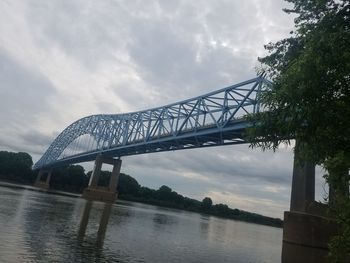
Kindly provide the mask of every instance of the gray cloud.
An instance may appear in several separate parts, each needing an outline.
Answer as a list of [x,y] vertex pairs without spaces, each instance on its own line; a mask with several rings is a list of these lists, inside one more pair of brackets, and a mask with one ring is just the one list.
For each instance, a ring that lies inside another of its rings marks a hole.
[[1,85],[0,94],[0,102],[2,108],[0,114],[0,121],[7,124],[7,125],[23,123],[24,125],[35,120],[38,115],[46,109],[49,102],[48,98],[53,95],[55,90],[49,80],[43,75],[30,69],[25,67],[22,65],[3,50],[0,49],[0,81]]
[[[264,54],[263,44],[285,37],[292,27],[292,18],[282,13],[283,1],[271,0],[262,2],[258,0],[242,1],[155,1],[112,1],[55,0],[46,2],[28,1],[0,2],[0,70],[0,121],[5,124],[0,127],[0,146],[4,149],[28,151],[37,160],[58,133],[78,118],[96,113],[115,113],[140,110],[166,104],[202,94],[253,77],[258,56]],[[197,198],[210,195],[218,202],[226,202],[233,206],[280,216],[283,210],[288,208],[292,163],[292,154],[290,150],[282,150],[275,154],[258,150],[253,151],[246,146],[223,147],[124,157],[123,171],[135,176],[141,184],[156,188],[166,183],[178,192]],[[322,180],[318,179],[318,186],[322,185]],[[91,164],[85,164],[87,169],[91,168]]]
[[263,152],[259,150],[249,150],[247,145],[239,145],[235,146],[228,146],[216,148],[204,149],[196,149],[184,151],[180,151],[167,154],[163,159],[163,154],[155,154],[138,156],[134,165],[142,167],[148,164],[150,159],[156,161],[157,168],[165,170],[170,167],[174,171],[179,173],[189,171],[198,173],[208,177],[217,177],[224,178],[241,177],[248,180],[253,178],[273,183],[286,184],[290,184],[290,178],[287,176],[291,174],[292,155],[291,152],[285,152],[281,151],[277,153],[267,152]]
[[53,0],[55,1],[43,2],[29,1],[25,8],[26,19],[31,25],[30,29],[37,44],[44,48],[51,49],[53,44],[59,46],[68,55],[78,59],[93,72],[100,64],[115,58],[114,53],[116,48],[123,46],[125,39],[123,35],[123,26],[124,14],[118,3],[114,1],[104,1],[103,3],[80,1],[67,1]]
[[28,138],[24,144],[22,139],[28,134],[28,128],[37,122],[43,112],[47,110],[49,103],[49,98],[55,95],[55,90],[51,82],[43,75],[24,66],[4,51],[0,49],[0,103],[1,107],[0,116],[0,121],[2,124],[0,127],[0,147],[18,151],[27,151],[33,153],[38,153],[48,146],[49,140],[43,140],[44,144],[39,142],[39,140],[30,140],[34,138]]
[[35,130],[28,130],[19,135],[23,143],[30,145],[36,145],[41,147],[45,147],[50,144],[53,140],[58,134],[52,135],[51,136],[44,134],[39,131]]
[[252,69],[256,60],[244,52],[234,52],[231,48],[217,44],[213,44],[211,38],[207,33],[207,23],[200,14],[196,14],[196,8],[192,6],[182,11],[185,14],[169,18],[166,15],[161,24],[158,17],[144,21],[137,20],[133,22],[132,28],[137,28],[138,32],[133,38],[129,46],[129,53],[132,59],[137,66],[142,78],[148,82],[153,86],[158,88],[161,99],[170,102],[172,98],[185,93],[187,97],[197,95],[204,90],[208,91],[228,83],[233,79],[237,80],[241,80],[253,75],[253,71],[249,74],[246,69]]

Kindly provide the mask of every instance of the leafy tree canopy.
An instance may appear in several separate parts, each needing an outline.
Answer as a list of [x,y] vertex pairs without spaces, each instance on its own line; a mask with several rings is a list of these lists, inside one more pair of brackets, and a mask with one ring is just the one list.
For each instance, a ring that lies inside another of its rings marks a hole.
[[32,157],[27,153],[23,152],[13,153],[15,152],[0,151],[0,179],[7,179],[11,180],[14,176],[22,182],[30,182],[34,180],[33,174],[32,173],[31,168],[33,164]]
[[124,195],[122,194],[127,194],[135,196],[138,196],[140,191],[141,186],[139,184],[136,179],[135,179],[129,175],[121,173],[119,178],[118,189],[119,194]]
[[213,203],[210,197],[206,197],[202,200],[202,204],[201,205],[204,210],[209,210],[212,206]]
[[300,151],[306,158],[319,164],[324,164],[327,159],[335,156],[342,152],[348,157],[350,150],[350,87],[350,8],[349,1],[331,0],[286,0],[294,4],[293,8],[284,10],[288,13],[296,14],[295,24],[296,30],[292,32],[290,37],[265,46],[269,54],[265,57],[259,59],[263,65],[263,69],[274,82],[274,86],[262,95],[262,101],[268,111],[249,118],[257,123],[248,133],[248,137],[254,146],[276,149],[281,142],[289,143],[293,137],[300,142]]
[[246,134],[253,147],[259,146],[265,149],[276,149],[281,142],[289,144],[291,139],[296,139],[298,151],[302,159],[323,165],[328,171],[326,178],[332,188],[334,200],[331,204],[331,208],[340,226],[340,234],[333,239],[330,244],[332,259],[336,262],[346,262],[350,254],[350,203],[348,195],[349,187],[350,144],[350,1],[340,0],[285,0],[293,4],[292,8],[284,11],[295,16],[295,30],[290,37],[264,46],[270,54],[259,59],[262,64],[262,68],[275,84],[262,94],[261,98],[266,111],[247,118],[255,124]]

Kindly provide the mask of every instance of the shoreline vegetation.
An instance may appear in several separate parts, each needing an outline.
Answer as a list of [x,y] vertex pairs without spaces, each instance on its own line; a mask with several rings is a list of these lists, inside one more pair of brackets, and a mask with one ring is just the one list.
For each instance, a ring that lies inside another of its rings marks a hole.
[[[118,192],[118,199],[177,209],[200,213],[224,218],[276,227],[282,227],[283,223],[282,219],[269,217],[254,213],[248,212],[243,210],[230,208],[225,204],[213,204],[211,197],[206,197],[201,201],[183,196],[164,184],[157,190],[142,186],[138,183],[136,179],[129,175],[121,173],[117,190]],[[38,171],[32,171],[31,168],[33,164],[31,156],[27,153],[21,152],[17,153],[4,151],[0,151],[0,180],[7,182],[29,185],[33,185],[37,175]],[[64,191],[79,194],[87,187],[92,171],[85,173],[84,168],[79,165],[71,165],[53,169],[50,184],[50,189],[60,191]],[[107,171],[101,171],[99,185],[103,186],[107,186],[111,172]]]

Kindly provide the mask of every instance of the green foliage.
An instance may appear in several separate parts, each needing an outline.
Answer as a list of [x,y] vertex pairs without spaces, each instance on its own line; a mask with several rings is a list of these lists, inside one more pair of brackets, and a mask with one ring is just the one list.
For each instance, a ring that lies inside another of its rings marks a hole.
[[141,187],[140,190],[140,196],[142,196],[145,200],[149,200],[153,198],[155,196],[155,192],[157,192],[153,189],[152,189],[145,187]]
[[163,185],[156,191],[156,195],[157,199],[164,201],[167,201],[172,202],[174,198],[175,194],[173,194],[172,189],[170,187]]
[[100,174],[98,184],[99,186],[108,187],[109,185],[110,178],[111,176],[111,172],[109,171],[101,171]]
[[53,169],[52,174],[50,181],[50,188],[58,190],[69,191],[74,192],[78,192],[78,193],[82,192],[85,187],[87,187],[89,179],[85,174],[84,168],[82,166],[78,165],[68,165],[70,166],[66,166],[58,168]]
[[337,216],[335,218],[339,226],[339,234],[332,238],[329,244],[330,252],[330,256],[333,262],[349,262],[350,248],[350,203],[348,197],[343,196],[339,196],[336,199],[337,204],[331,207],[331,213]]
[[140,195],[140,188],[141,188],[138,182],[132,177],[126,174],[121,173],[119,179],[118,188],[117,188],[119,196],[125,195],[129,195],[136,196],[136,197]]
[[329,244],[330,250],[330,255],[333,262],[347,262],[350,256],[350,212],[349,189],[349,154],[340,151],[336,156],[330,158],[325,162],[325,166],[328,172],[325,176],[326,179],[331,186],[329,193],[330,213],[332,217],[334,217],[338,224],[339,228],[339,234],[332,238]]
[[217,204],[215,205],[214,206],[214,210],[217,215],[222,216],[229,213],[229,207],[227,205],[223,204]]
[[349,165],[350,153],[339,152],[334,156],[326,160],[324,164],[328,172],[324,177],[331,186],[329,196],[329,202],[333,205],[337,205],[336,203],[338,200],[347,199],[349,198]]
[[34,181],[35,175],[32,173],[31,168],[33,164],[32,157],[28,154],[23,152],[13,153],[15,152],[0,151],[0,179],[11,180],[15,180],[21,183],[33,183]]
[[276,43],[270,43],[266,47],[270,54],[263,58],[259,59],[263,64],[270,77],[274,82],[274,87],[262,95],[262,101],[270,111],[249,117],[257,124],[247,133],[254,146],[276,149],[281,142],[289,143],[290,138],[294,138],[301,142],[301,151],[305,157],[319,164],[323,164],[326,159],[340,151],[349,152],[350,148],[350,93],[350,14],[348,1],[303,1],[289,0],[296,6],[287,12],[297,13],[296,25],[297,29],[290,38],[284,39]]
[[333,262],[343,262],[349,254],[350,237],[349,232],[350,224],[349,220],[350,210],[348,193],[349,183],[348,175],[350,164],[350,2],[343,0],[286,0],[293,4],[293,8],[284,11],[296,15],[295,23],[296,31],[291,33],[290,37],[264,46],[269,53],[266,57],[258,58],[262,64],[262,68],[274,82],[274,86],[262,94],[261,99],[267,111],[247,118],[255,124],[248,130],[246,135],[252,146],[275,150],[281,142],[289,144],[291,139],[295,139],[298,143],[298,152],[303,159],[321,165],[328,170],[327,181],[331,186],[333,193],[330,197],[333,213],[340,226],[341,230],[339,235],[333,239],[330,245]]
[[211,209],[213,203],[210,197],[205,197],[202,201],[201,205],[201,209],[205,211],[207,211]]

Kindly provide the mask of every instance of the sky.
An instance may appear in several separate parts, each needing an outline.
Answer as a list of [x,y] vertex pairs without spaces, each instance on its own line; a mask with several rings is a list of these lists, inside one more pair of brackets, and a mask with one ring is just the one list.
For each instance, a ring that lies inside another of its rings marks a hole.
[[[106,0],[102,1],[76,0],[54,0],[48,1],[26,0],[0,0],[0,150],[29,152],[36,162],[60,132],[70,124],[84,116],[103,113],[125,113],[164,105],[213,91],[255,77],[259,64],[257,58],[266,55],[264,44],[277,41],[288,36],[293,27],[293,17],[284,13],[282,9],[288,7],[288,3],[281,0],[199,0],[195,1],[149,0]],[[276,153],[251,148],[246,144],[132,156],[123,158],[122,172],[132,175],[142,185],[157,189],[163,185],[167,185],[179,193],[200,200],[207,196],[211,197],[214,203],[227,203],[230,207],[282,218],[284,211],[289,209],[293,159],[292,146],[281,146]],[[317,200],[323,200],[325,186],[322,177],[322,171],[318,169],[316,181]],[[93,163],[83,164],[88,171]]]

